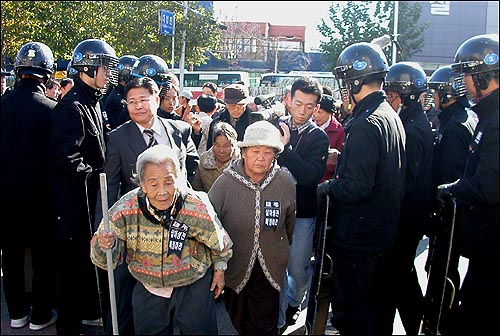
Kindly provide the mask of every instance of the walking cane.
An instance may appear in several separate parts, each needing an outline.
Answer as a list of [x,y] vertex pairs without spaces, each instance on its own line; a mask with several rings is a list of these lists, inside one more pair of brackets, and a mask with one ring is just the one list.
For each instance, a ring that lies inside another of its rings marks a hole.
[[[115,286],[113,268],[112,253],[111,249],[106,249],[107,265],[108,281],[109,287],[110,303],[112,322],[113,335],[118,335],[118,326],[117,313],[115,291]],[[109,231],[108,199],[107,196],[107,186],[106,173],[100,173],[100,182],[101,196],[104,227],[105,231]]]

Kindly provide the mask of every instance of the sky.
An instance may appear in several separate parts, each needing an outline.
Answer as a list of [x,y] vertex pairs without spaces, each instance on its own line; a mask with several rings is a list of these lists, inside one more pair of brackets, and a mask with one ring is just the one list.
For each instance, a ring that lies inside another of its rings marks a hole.
[[214,17],[220,21],[267,22],[274,25],[306,26],[306,36],[305,47],[306,51],[317,50],[321,41],[325,38],[318,32],[316,27],[320,23],[322,18],[326,20],[329,18],[329,9],[332,3],[329,1],[289,1],[285,2],[271,1],[213,1]]

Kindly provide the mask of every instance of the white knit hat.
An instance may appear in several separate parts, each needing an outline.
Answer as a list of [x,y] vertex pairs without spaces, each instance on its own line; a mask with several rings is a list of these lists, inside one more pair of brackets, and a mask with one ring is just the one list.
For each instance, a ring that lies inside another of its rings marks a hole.
[[282,152],[284,148],[284,146],[280,140],[280,131],[272,124],[268,121],[262,120],[253,123],[246,128],[243,141],[238,143],[238,147],[265,146],[271,147],[276,149],[278,154]]

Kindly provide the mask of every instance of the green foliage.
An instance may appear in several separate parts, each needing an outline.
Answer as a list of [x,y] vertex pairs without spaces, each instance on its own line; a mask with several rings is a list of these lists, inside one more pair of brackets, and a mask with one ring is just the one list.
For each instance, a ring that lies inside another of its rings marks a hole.
[[[323,57],[325,62],[335,66],[339,55],[347,46],[359,42],[369,42],[378,37],[393,33],[394,21],[394,1],[349,1],[347,2],[332,2],[328,24],[324,19],[318,26],[318,31],[329,40],[321,43],[320,48],[324,53]],[[421,11],[421,4],[417,2],[399,1],[398,30],[397,40],[401,47],[402,51],[397,61],[408,60],[411,56],[422,49],[424,42],[423,34],[429,24],[418,23]],[[392,48],[385,48],[384,51],[389,61],[391,60]]]
[[195,1],[188,2],[189,7],[198,11],[201,15],[188,11],[187,19],[184,18],[183,9],[179,2],[165,1],[2,1],[1,10],[1,47],[2,65],[7,56],[13,60],[22,45],[30,41],[38,41],[47,44],[52,50],[56,59],[70,59],[74,48],[81,41],[90,38],[99,38],[104,40],[114,48],[118,57],[128,54],[139,56],[146,54],[156,54],[170,64],[172,56],[172,37],[160,35],[158,27],[158,10],[165,9],[175,13],[175,49],[174,54],[176,62],[181,58],[182,32],[186,28],[186,65],[199,65],[205,63],[207,59],[205,53],[216,48],[221,36],[219,29],[214,25],[212,14],[207,12]]

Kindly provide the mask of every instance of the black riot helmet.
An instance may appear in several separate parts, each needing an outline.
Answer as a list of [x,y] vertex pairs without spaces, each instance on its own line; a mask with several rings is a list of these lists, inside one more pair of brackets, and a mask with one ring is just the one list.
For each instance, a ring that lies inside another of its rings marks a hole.
[[55,69],[55,65],[53,53],[49,47],[43,43],[39,42],[28,42],[20,48],[15,59],[14,66],[14,72],[19,79],[24,74],[30,74],[44,79],[45,81],[49,79]]
[[110,72],[110,78],[109,82],[113,85],[117,85],[118,71],[116,67],[118,63],[118,58],[113,48],[109,44],[102,40],[98,39],[88,39],[79,43],[74,49],[70,64],[72,68],[79,72],[83,72],[92,78],[94,78],[98,67],[102,66],[107,67]]
[[384,91],[395,91],[400,95],[403,105],[407,106],[411,103],[419,100],[420,95],[425,92],[427,92],[427,77],[424,70],[418,63],[412,62],[401,62],[391,65],[387,74],[384,84]]
[[466,95],[466,90],[461,80],[456,80],[458,74],[453,70],[451,65],[447,65],[439,68],[434,71],[429,79],[428,83],[428,87],[431,92],[436,92],[439,96],[440,102],[445,104],[449,102],[453,98],[458,98]]
[[169,73],[167,63],[160,57],[156,55],[148,54],[139,57],[132,68],[131,75],[138,77],[148,77],[154,80],[159,86],[164,85],[169,83],[171,79],[168,73]]
[[118,72],[118,80],[119,82],[123,80],[123,81],[128,82],[131,78],[131,72],[133,67],[138,59],[139,58],[133,55],[124,55],[119,58],[119,62],[117,66]]
[[477,91],[484,90],[488,87],[490,79],[494,78],[498,79],[499,67],[499,54],[498,34],[485,34],[472,37],[463,42],[457,50],[455,56],[455,62],[452,66],[453,70],[460,74],[471,74]]
[[383,52],[380,47],[374,44],[363,42],[359,42],[345,48],[340,54],[337,61],[337,65],[334,69],[334,73],[338,81],[340,87],[345,89],[347,86],[352,94],[357,94],[361,89],[362,85],[366,84],[375,80],[383,81],[388,70],[388,62]]
[[78,78],[78,71],[74,68],[72,67],[71,62],[71,60],[68,64],[66,72],[66,77],[74,79]]

